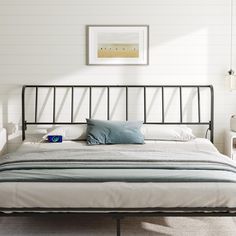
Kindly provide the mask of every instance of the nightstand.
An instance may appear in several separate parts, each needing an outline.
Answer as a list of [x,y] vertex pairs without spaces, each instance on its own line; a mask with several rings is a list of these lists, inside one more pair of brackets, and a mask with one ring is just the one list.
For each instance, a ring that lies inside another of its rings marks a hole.
[[225,154],[231,158],[231,159],[236,160],[236,132],[231,131],[227,131],[225,137]]

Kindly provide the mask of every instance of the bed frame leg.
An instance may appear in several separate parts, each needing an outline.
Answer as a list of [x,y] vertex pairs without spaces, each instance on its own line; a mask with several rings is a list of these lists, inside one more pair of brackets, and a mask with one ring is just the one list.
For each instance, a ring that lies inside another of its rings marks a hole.
[[117,236],[120,236],[121,234],[121,221],[120,223],[121,219],[119,218],[117,218],[116,221],[117,232]]
[[121,224],[121,219],[124,218],[120,215],[114,215],[113,218],[116,222],[116,236],[120,236],[121,234],[121,226],[120,228]]

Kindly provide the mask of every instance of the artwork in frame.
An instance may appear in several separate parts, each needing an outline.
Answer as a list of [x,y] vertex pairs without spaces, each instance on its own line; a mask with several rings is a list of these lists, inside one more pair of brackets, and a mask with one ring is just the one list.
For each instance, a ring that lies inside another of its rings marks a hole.
[[149,65],[149,25],[87,25],[87,65]]

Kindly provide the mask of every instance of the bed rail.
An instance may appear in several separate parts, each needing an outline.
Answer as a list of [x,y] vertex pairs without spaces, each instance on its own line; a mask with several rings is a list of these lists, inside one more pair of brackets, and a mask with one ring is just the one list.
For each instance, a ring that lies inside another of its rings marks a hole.
[[[173,125],[207,125],[210,132],[210,139],[212,143],[214,140],[214,90],[212,85],[24,85],[22,88],[22,140],[25,140],[27,125],[67,125],[80,124],[84,124],[87,122],[75,122],[73,118],[74,110],[74,92],[75,88],[87,88],[89,92],[89,119],[92,115],[92,98],[93,94],[92,92],[94,88],[102,88],[106,89],[107,93],[107,104],[106,108],[107,116],[107,120],[111,119],[110,118],[110,99],[111,95],[110,90],[112,88],[125,88],[125,116],[128,121],[129,108],[128,103],[129,96],[129,92],[131,88],[139,88],[143,89],[144,115],[143,120],[144,124]],[[37,120],[38,108],[38,90],[41,88],[49,88],[53,89],[53,114],[52,121],[45,122],[41,122]],[[67,88],[71,89],[71,105],[70,122],[60,122],[56,121],[56,92],[57,88]],[[197,92],[197,96],[198,118],[196,122],[187,122],[183,121],[183,101],[182,88],[195,88]],[[161,88],[161,121],[155,122],[149,122],[147,119],[147,101],[146,103],[147,89],[150,88]],[[165,88],[175,88],[179,90],[179,115],[180,113],[179,121],[173,122],[167,122],[165,119]],[[25,92],[27,88],[35,88],[35,102],[34,121],[27,121],[26,118],[25,100],[26,95]],[[201,89],[206,88],[210,90],[210,117],[209,121],[201,121]]]

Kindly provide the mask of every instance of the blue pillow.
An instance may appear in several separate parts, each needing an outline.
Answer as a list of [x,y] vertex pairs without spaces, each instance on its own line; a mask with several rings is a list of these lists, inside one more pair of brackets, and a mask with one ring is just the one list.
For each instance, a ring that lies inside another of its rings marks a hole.
[[87,142],[89,145],[104,144],[142,144],[144,143],[144,139],[143,135],[140,130],[141,126],[142,126],[143,122],[139,121],[105,121],[101,120],[87,119]]

